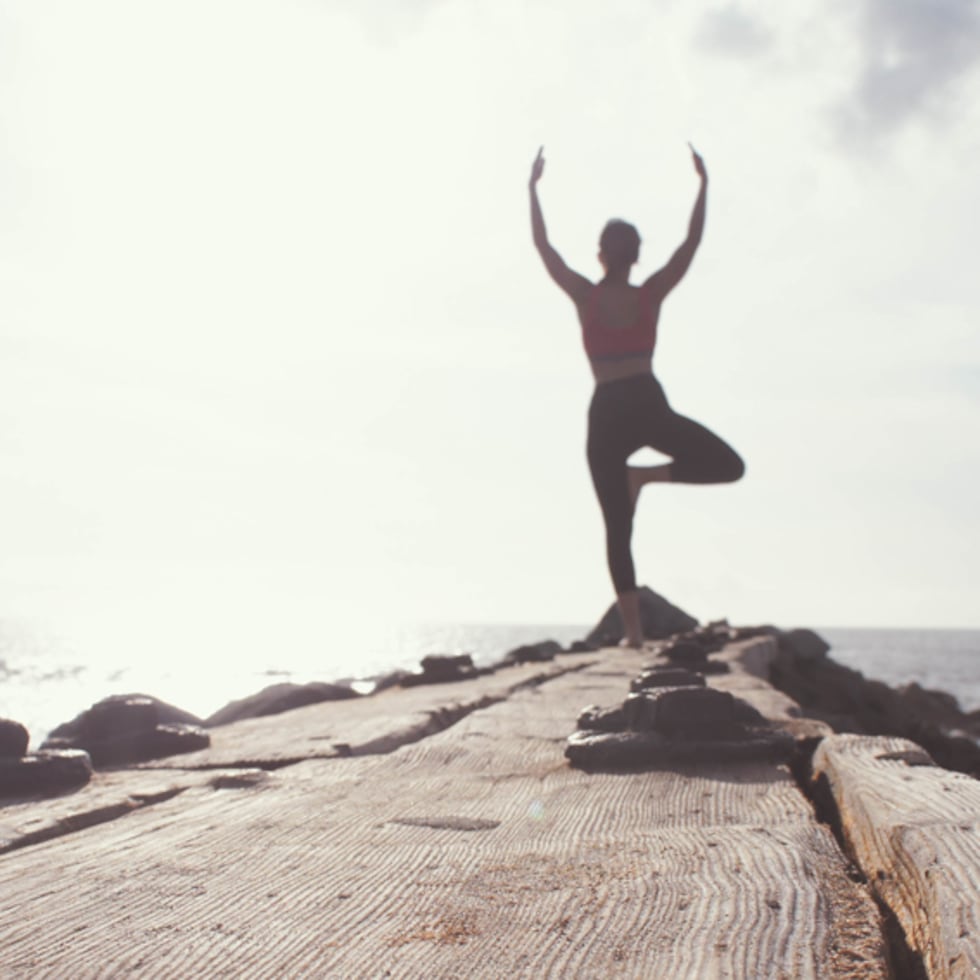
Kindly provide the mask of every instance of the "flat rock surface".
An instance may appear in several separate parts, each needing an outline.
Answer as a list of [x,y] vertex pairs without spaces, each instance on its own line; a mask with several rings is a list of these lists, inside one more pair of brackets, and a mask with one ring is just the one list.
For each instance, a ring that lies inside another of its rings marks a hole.
[[210,729],[211,745],[208,749],[145,763],[147,768],[223,768],[231,766],[253,766],[271,768],[313,758],[331,758],[389,752],[398,747],[440,731],[475,710],[496,703],[522,687],[535,685],[568,671],[576,671],[595,661],[596,656],[575,655],[544,663],[532,663],[503,667],[494,673],[457,682],[386,689],[371,697],[318,703],[271,716],[243,720]]
[[[0,932],[4,937],[4,976],[380,976],[757,977],[886,977],[877,911],[863,889],[848,878],[845,860],[784,767],[768,763],[704,764],[625,774],[588,774],[567,767],[561,750],[584,704],[621,702],[642,660],[635,654],[605,650],[590,667],[517,688],[464,715],[454,725],[383,755],[310,759],[237,784],[196,783],[174,796],[107,823],[0,856]],[[381,697],[312,708],[308,710],[383,704]],[[166,775],[142,769],[139,779]],[[419,696],[447,691],[410,689]]]
[[930,978],[975,978],[980,974],[980,784],[971,777],[936,767],[920,747],[904,739],[853,735],[835,735],[823,740],[814,757],[814,775],[825,780],[840,813],[843,833],[859,865],[883,901],[893,910],[906,935],[907,943],[921,956]]

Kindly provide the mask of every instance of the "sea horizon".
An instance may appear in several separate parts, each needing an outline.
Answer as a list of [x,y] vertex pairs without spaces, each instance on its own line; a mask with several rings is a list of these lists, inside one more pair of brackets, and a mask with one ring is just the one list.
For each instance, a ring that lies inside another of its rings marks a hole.
[[[205,718],[229,702],[276,683],[349,682],[375,677],[394,670],[416,668],[422,656],[438,653],[469,653],[478,665],[489,665],[517,646],[552,638],[565,646],[588,635],[592,624],[431,622],[389,624],[374,644],[357,646],[352,641],[338,642],[328,656],[323,650],[295,649],[290,657],[279,651],[237,649],[235,659],[224,657],[173,656],[168,658],[123,656],[102,651],[93,655],[8,621],[0,621],[0,717],[11,717],[28,726],[34,741],[97,701],[114,694],[137,693],[151,695]],[[911,682],[955,695],[964,711],[980,709],[980,628],[918,627],[788,626],[813,630],[831,645],[831,656],[838,662],[894,686]]]

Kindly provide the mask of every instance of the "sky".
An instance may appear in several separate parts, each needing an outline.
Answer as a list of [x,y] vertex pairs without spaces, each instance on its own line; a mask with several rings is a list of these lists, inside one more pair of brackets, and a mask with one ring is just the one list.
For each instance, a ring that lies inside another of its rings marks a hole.
[[526,176],[540,144],[547,160],[540,191],[551,240],[575,270],[598,279],[597,234],[609,216],[635,221],[644,239],[636,280],[659,268],[683,238],[698,186],[685,141],[703,153],[710,175],[706,236],[688,276],[663,307],[655,369],[673,405],[730,440],[748,464],[737,486],[645,488],[633,540],[639,579],[699,618],[798,625],[980,627],[980,322],[978,151],[980,147],[980,7],[972,0],[827,0],[821,3],[538,0],[377,0],[185,0],[135,4],[128,0],[0,0],[0,617],[26,617],[86,642],[135,648],[140,637],[207,651],[320,643],[394,621],[593,623],[613,598],[583,445],[591,379],[572,305],[548,279],[530,242]]

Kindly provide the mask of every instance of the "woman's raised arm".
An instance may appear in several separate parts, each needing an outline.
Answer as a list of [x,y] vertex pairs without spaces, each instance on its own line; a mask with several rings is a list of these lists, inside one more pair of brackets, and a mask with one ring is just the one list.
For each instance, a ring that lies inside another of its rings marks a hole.
[[543,147],[541,147],[533,163],[529,184],[532,232],[533,240],[549,274],[561,289],[567,293],[575,303],[583,302],[592,285],[586,278],[568,267],[557,251],[552,247],[549,241],[537,192],[537,185],[543,173],[544,168]]
[[700,179],[700,189],[693,208],[687,237],[665,266],[651,276],[644,284],[644,288],[653,288],[662,299],[674,288],[687,272],[702,238],[705,222],[706,212],[707,174],[703,159],[689,143],[695,170]]

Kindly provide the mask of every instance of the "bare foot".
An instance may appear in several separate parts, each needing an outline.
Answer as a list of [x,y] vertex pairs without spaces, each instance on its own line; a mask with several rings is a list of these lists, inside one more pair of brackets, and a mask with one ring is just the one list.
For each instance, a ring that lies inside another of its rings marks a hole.
[[619,642],[619,647],[634,649],[641,649],[645,646],[645,641],[643,637],[636,638],[626,637],[624,636]]

